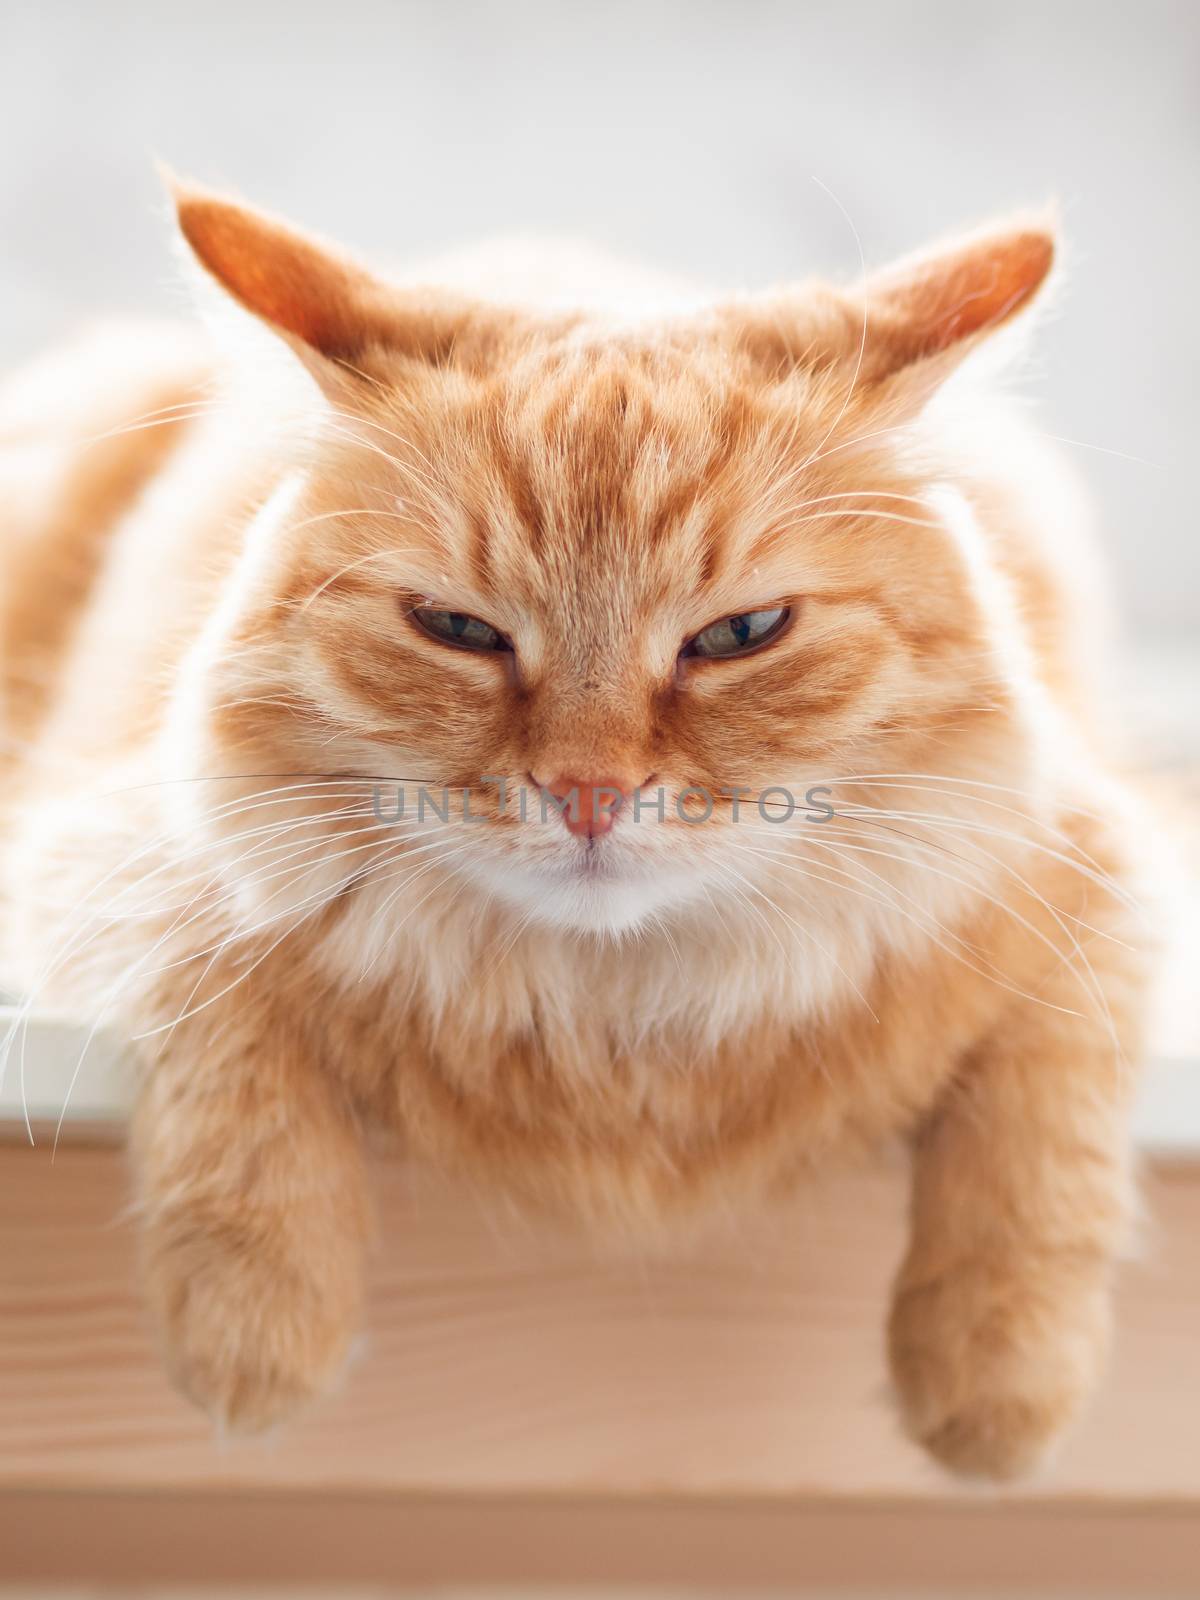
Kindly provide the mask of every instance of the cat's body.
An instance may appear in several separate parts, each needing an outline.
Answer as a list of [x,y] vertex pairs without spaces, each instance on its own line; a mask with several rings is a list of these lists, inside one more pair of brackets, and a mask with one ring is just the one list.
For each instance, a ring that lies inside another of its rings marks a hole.
[[[787,1183],[829,1153],[899,1133],[919,1139],[913,1239],[892,1322],[893,1363],[913,1430],[954,1466],[1004,1474],[1031,1461],[1085,1392],[1103,1343],[1107,1270],[1128,1210],[1125,1117],[1145,979],[1118,796],[1093,759],[1083,656],[1095,618],[1074,490],[1040,442],[997,401],[935,392],[951,359],[1035,288],[1045,270],[1033,232],[967,249],[939,302],[885,286],[868,322],[824,290],[784,303],[660,300],[650,315],[632,310],[630,279],[609,279],[616,309],[580,316],[555,259],[553,311],[522,311],[511,283],[483,303],[385,289],[244,213],[202,196],[184,200],[184,231],[210,271],[290,342],[316,380],[273,371],[227,390],[221,346],[153,327],[87,342],[11,387],[3,406],[4,976],[38,997],[149,1035],[138,1137],[151,1295],[179,1381],[235,1424],[266,1423],[327,1381],[354,1330],[366,1213],[358,1128],[383,1124],[422,1155],[635,1233]],[[496,780],[552,786],[563,776],[626,794],[612,829],[498,811]],[[715,617],[776,604],[780,638],[743,662],[676,654]],[[416,634],[416,615],[485,617],[503,646],[473,653]],[[674,806],[689,785],[714,802],[710,821],[689,824]],[[663,788],[666,812],[638,817],[632,795]],[[418,782],[452,810],[411,817]],[[389,813],[400,781],[410,812],[399,826]]]

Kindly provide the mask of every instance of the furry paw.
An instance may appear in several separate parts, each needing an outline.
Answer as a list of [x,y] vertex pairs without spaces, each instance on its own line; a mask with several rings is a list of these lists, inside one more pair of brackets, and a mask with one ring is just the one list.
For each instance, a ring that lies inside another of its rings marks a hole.
[[889,1326],[890,1361],[907,1431],[943,1465],[965,1476],[1005,1481],[1025,1476],[1037,1467],[1075,1415],[1095,1380],[1106,1342],[1106,1309],[1103,1295],[1074,1283],[1063,1286],[989,1268],[965,1267],[926,1284],[900,1285]]
[[357,1326],[359,1295],[345,1268],[329,1272],[291,1256],[284,1260],[244,1240],[215,1236],[211,1231],[182,1229],[177,1219],[170,1229],[152,1228],[147,1241],[147,1291],[160,1329],[168,1372],[180,1391],[209,1414],[220,1428],[234,1434],[256,1434],[285,1420],[334,1384],[343,1367]]

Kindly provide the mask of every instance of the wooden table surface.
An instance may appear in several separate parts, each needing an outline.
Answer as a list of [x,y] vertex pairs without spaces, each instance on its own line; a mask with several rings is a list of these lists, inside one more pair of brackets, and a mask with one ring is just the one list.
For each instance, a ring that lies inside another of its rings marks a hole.
[[942,1583],[963,1594],[973,1581],[1016,1582],[1036,1548],[1039,1581],[1085,1581],[1093,1594],[1132,1580],[1160,1588],[1200,1585],[1200,1165],[1160,1160],[1150,1166],[1140,1255],[1121,1272],[1118,1339],[1110,1380],[1043,1480],[1005,1493],[958,1488],[900,1436],[888,1398],[881,1345],[887,1288],[902,1246],[905,1201],[902,1162],[829,1178],[791,1204],[658,1259],[603,1258],[574,1236],[522,1220],[398,1164],[376,1171],[380,1219],[367,1338],[341,1392],[274,1439],[224,1444],[166,1385],[138,1308],[124,1159],[105,1139],[0,1147],[0,1570],[39,1579],[364,1578],[401,1582],[532,1578],[760,1582]]

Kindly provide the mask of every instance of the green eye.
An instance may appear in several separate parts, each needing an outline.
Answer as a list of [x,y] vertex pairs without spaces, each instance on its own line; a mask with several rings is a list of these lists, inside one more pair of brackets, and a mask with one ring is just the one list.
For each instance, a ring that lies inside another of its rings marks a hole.
[[416,607],[410,614],[421,630],[438,641],[462,648],[482,652],[511,652],[513,646],[503,634],[486,622],[466,614],[429,607]]
[[681,654],[705,658],[726,658],[750,652],[767,643],[781,632],[790,615],[790,608],[776,607],[731,616],[709,625],[688,642]]

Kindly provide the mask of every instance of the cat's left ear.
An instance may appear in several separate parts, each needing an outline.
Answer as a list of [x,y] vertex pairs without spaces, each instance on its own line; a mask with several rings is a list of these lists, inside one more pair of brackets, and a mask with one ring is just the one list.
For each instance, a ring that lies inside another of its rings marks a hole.
[[288,343],[325,391],[343,397],[350,381],[377,378],[385,366],[391,378],[405,359],[436,365],[446,364],[477,309],[468,302],[436,293],[401,289],[376,276],[338,248],[318,240],[261,211],[163,173],[174,200],[180,231],[197,262],[233,299]]
[[1047,279],[1055,257],[1057,229],[1049,213],[1019,217],[903,260],[851,289],[817,289],[785,297],[776,296],[740,312],[739,342],[782,375],[787,369],[835,368],[853,375],[855,404],[886,404],[895,411],[915,411],[976,347],[1031,306]]
[[872,384],[902,383],[918,391],[936,386],[979,344],[1030,307],[1049,276],[1055,258],[1057,230],[1050,214],[1019,218],[902,261],[867,280],[859,291],[848,296],[852,319],[860,319],[863,379]]

